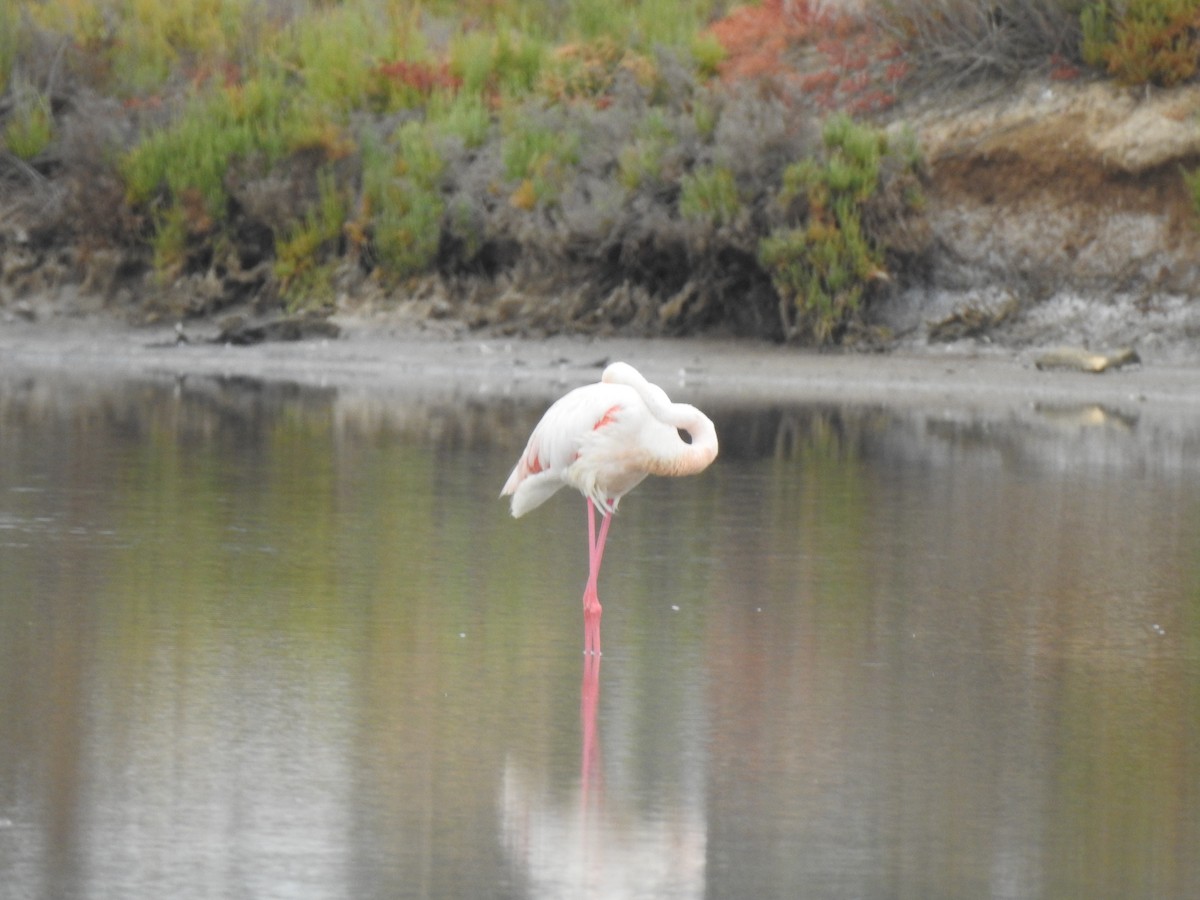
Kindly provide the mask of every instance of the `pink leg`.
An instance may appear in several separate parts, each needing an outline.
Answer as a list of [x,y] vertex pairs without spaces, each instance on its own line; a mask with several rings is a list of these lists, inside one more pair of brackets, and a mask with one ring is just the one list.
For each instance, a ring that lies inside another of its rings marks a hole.
[[611,518],[608,512],[602,513],[602,523],[597,537],[594,518],[595,508],[590,497],[587,501],[587,508],[589,535],[589,576],[583,598],[585,629],[585,654],[601,655],[600,624],[602,609],[598,596],[598,578]]

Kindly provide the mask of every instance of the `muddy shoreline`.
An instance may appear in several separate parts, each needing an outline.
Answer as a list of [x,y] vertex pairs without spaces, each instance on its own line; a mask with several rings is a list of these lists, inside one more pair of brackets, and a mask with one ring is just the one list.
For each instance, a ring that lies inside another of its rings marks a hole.
[[987,411],[990,415],[1022,412],[1039,405],[1102,406],[1200,422],[1200,366],[1153,363],[1101,374],[1037,370],[1033,351],[983,350],[972,353],[932,347],[924,351],[881,354],[818,353],[746,340],[555,337],[537,341],[484,335],[437,336],[401,329],[390,332],[370,323],[343,321],[341,338],[236,347],[207,342],[197,336],[179,344],[174,328],[134,328],[99,319],[47,324],[15,323],[0,324],[0,373],[6,377],[41,374],[80,379],[193,378],[236,378],[328,388],[372,388],[398,395],[462,397],[496,395],[544,399],[595,379],[606,362],[624,358],[678,397],[726,406],[822,402]]

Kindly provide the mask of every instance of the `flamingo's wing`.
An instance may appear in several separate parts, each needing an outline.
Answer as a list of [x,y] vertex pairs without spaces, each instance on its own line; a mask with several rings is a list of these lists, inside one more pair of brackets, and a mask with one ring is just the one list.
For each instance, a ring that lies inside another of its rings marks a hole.
[[501,496],[512,495],[512,514],[517,518],[542,504],[567,483],[566,472],[576,460],[586,439],[629,398],[628,389],[623,386],[606,384],[593,384],[573,390],[558,400],[549,408],[533,431],[524,451],[502,489]]

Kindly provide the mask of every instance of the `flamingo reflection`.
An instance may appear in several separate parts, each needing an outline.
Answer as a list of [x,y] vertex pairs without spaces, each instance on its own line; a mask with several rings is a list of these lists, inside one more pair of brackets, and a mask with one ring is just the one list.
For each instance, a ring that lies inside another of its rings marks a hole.
[[674,808],[649,810],[635,796],[619,797],[606,790],[597,717],[600,698],[600,655],[585,655],[580,698],[581,747],[579,785],[566,799],[510,761],[506,766],[501,797],[503,838],[509,854],[526,872],[532,897],[559,898],[569,896],[608,898],[646,897],[665,898],[703,897],[705,886],[706,829],[701,798],[688,798]]

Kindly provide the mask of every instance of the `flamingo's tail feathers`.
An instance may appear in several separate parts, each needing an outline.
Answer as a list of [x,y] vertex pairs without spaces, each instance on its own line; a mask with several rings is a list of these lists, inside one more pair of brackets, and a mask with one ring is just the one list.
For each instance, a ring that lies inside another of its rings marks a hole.
[[544,503],[563,486],[563,482],[557,478],[544,473],[539,473],[525,478],[510,491],[506,488],[505,493],[512,493],[511,511],[514,518],[518,518],[531,511]]
[[513,470],[502,489],[499,496],[502,497],[514,494],[521,482],[520,465],[513,469]]

